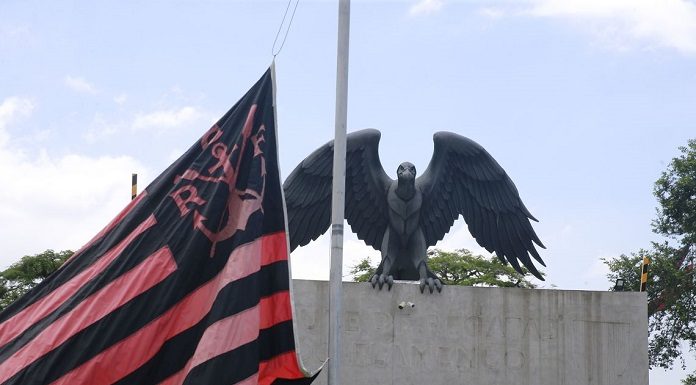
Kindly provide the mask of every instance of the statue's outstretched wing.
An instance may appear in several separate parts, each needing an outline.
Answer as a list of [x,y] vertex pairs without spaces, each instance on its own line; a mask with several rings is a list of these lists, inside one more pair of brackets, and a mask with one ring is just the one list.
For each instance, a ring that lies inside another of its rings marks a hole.
[[428,246],[432,246],[444,237],[460,214],[463,216],[471,233],[480,245],[490,252],[494,252],[503,262],[508,261],[519,273],[521,270],[519,261],[538,278],[544,280],[531,260],[530,255],[540,263],[545,265],[532,242],[543,248],[545,248],[534,231],[529,220],[537,221],[524,205],[514,184],[504,170],[482,146],[467,138],[450,132],[439,132],[434,135],[434,154],[426,170],[416,181],[416,186],[424,193],[420,221]]
[[[387,189],[391,180],[384,171],[379,158],[378,147],[381,134],[378,130],[366,129],[347,135],[346,154],[346,174],[345,217],[358,238],[379,251],[384,233],[388,224],[388,214],[386,204]],[[329,228],[331,220],[331,202],[333,159],[333,140],[315,151],[299,164],[288,177],[283,185],[287,208],[291,250],[304,245],[317,238]]]

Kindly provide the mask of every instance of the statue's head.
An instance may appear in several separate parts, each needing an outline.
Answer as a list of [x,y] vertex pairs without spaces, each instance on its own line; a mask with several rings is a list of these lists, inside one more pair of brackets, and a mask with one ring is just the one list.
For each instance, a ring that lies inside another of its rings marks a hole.
[[415,179],[416,175],[416,168],[412,163],[408,162],[404,162],[399,165],[397,169],[397,178],[400,180],[411,180]]

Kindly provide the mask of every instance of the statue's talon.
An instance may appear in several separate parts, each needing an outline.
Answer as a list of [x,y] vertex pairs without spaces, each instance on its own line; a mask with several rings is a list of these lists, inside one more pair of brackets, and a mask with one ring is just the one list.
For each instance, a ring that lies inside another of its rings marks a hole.
[[420,283],[419,285],[421,293],[424,293],[426,287],[428,288],[430,293],[433,293],[436,288],[438,292],[442,292],[443,285],[441,281],[437,278],[433,278],[432,277],[428,278],[424,278],[420,279]]
[[434,290],[434,282],[433,278],[429,278],[427,279],[427,283],[430,293],[432,294]]
[[389,276],[382,274],[374,274],[370,280],[370,284],[371,283],[373,288],[377,288],[378,287],[380,291],[386,283],[387,286],[389,291],[393,285],[393,276],[389,275]]
[[370,281],[371,284],[373,288],[375,288],[377,284],[378,275],[376,274],[374,275],[373,275]]

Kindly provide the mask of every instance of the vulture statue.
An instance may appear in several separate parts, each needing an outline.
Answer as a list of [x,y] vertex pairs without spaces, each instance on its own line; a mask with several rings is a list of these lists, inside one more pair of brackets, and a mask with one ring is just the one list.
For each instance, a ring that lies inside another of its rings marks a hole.
[[[427,286],[431,292],[442,289],[442,281],[427,267],[427,249],[442,239],[459,216],[463,216],[472,235],[481,246],[521,273],[522,265],[538,279],[543,280],[532,259],[545,266],[534,245],[545,248],[533,229],[529,219],[537,221],[524,205],[513,182],[503,169],[483,147],[468,138],[449,132],[434,133],[434,153],[426,170],[418,177],[414,164],[403,162],[396,171],[396,180],[390,178],[382,167],[378,153],[380,132],[372,128],[347,134],[346,158],[345,218],[358,238],[381,253],[382,260],[371,280],[373,287],[387,285],[390,289],[395,279],[420,281],[421,293]],[[312,153],[293,170],[283,185],[287,209],[291,251],[314,240],[329,228],[331,220],[331,200],[333,157],[333,140]]]

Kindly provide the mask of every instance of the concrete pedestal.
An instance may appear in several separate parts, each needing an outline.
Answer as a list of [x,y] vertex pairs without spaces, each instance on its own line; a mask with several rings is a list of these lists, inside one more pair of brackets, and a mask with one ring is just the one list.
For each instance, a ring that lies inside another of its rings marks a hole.
[[[343,316],[342,385],[412,385],[644,385],[648,384],[647,329],[646,297],[644,293],[627,293],[444,286],[443,293],[421,294],[416,284],[398,283],[389,291],[376,291],[367,283],[344,283]],[[294,295],[300,350],[306,367],[312,370],[327,358],[328,316],[328,282],[294,280]],[[415,307],[397,308],[400,302],[413,302]],[[322,373],[315,384],[326,384],[326,373]]]

